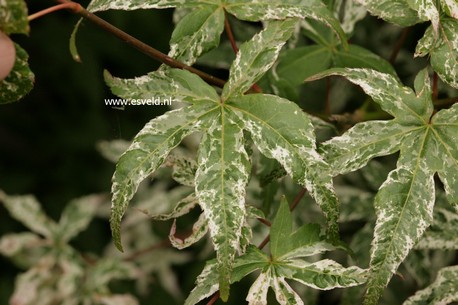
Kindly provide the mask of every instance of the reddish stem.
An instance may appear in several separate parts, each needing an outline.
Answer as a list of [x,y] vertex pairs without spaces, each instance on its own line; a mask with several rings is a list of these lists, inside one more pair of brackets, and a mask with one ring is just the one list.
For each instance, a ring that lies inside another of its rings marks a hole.
[[72,2],[67,2],[65,3],[59,4],[48,8],[28,16],[28,21],[31,21],[37,19],[50,13],[65,9],[69,9],[75,12],[79,11],[81,7],[80,4]]
[[438,99],[438,74],[435,72],[434,71],[433,78],[432,95],[432,97],[433,101],[434,101]]
[[402,32],[400,37],[396,43],[389,59],[389,61],[392,65],[394,63],[406,39],[412,28],[413,27],[406,27]]

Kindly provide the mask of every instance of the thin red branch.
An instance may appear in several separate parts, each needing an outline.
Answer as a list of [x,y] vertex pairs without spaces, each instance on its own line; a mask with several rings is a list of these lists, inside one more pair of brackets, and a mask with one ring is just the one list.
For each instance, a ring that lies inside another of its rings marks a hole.
[[67,2],[69,3],[64,3],[53,6],[35,13],[28,16],[28,21],[30,21],[34,20],[51,13],[54,12],[65,9],[69,9],[73,11],[77,11],[81,7],[79,4],[71,2]]

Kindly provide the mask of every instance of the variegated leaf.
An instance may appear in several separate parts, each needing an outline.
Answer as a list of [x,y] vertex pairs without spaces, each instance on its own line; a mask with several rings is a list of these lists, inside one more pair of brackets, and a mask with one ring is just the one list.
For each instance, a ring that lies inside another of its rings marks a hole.
[[250,288],[246,299],[249,305],[267,305],[267,293],[271,284],[272,279],[271,270],[269,267],[266,272],[262,272],[254,282]]
[[284,276],[278,276],[278,275],[273,278],[272,283],[273,289],[275,293],[277,301],[282,305],[303,305],[304,303],[299,296],[291,287],[286,281]]
[[187,214],[194,208],[199,204],[199,202],[195,195],[196,194],[192,194],[188,196],[179,201],[171,212],[166,214],[152,215],[148,212],[146,211],[142,211],[153,219],[156,220],[164,220],[175,219],[182,216]]
[[48,217],[42,209],[40,204],[34,196],[11,196],[7,195],[0,190],[0,202],[2,202],[12,217],[18,220],[32,231],[40,234],[52,240],[56,231],[57,233],[58,224]]
[[271,20],[281,20],[292,17],[297,18],[311,18],[322,22],[331,27],[340,38],[341,41],[345,46],[346,42],[346,37],[338,21],[334,18],[332,14],[322,2],[317,0],[301,0],[299,1],[293,0],[231,0],[226,0],[225,8],[229,12],[237,17],[238,19],[250,21]]
[[438,172],[440,178],[444,185],[448,201],[453,205],[456,211],[458,211],[458,139],[458,104],[454,104],[450,109],[441,110],[433,117],[432,122],[433,126],[432,131],[434,133],[437,143],[440,156],[438,156],[442,162],[442,163]]
[[365,8],[360,4],[355,1],[357,0],[336,0],[334,7],[334,11],[337,16],[341,15],[340,22],[341,20],[341,26],[343,30],[347,35],[352,33],[354,29],[355,24],[366,16],[367,12]]
[[106,83],[110,87],[113,94],[125,99],[163,99],[168,98],[173,100],[173,102],[200,103],[204,101],[218,103],[219,97],[215,90],[204,82],[200,77],[186,70],[174,69],[168,69],[164,71],[158,71],[152,72],[144,76],[131,79],[122,79],[111,76],[106,70],[104,75]]
[[292,275],[290,278],[303,284],[310,287],[321,290],[328,290],[336,288],[352,287],[365,283],[367,279],[367,274],[366,270],[356,267],[350,267],[346,268],[342,266],[334,261],[326,259],[327,260],[322,260],[315,263],[307,263],[300,261],[294,261],[288,266],[284,266],[284,268],[291,269]]
[[25,232],[21,233],[11,233],[2,235],[0,239],[0,254],[5,256],[14,258],[24,252],[29,248],[35,247],[41,244],[44,241],[37,234],[29,232]]
[[454,0],[442,0],[441,3],[443,10],[451,17],[458,19],[458,3]]
[[439,13],[438,9],[435,5],[436,1],[430,0],[406,0],[406,1],[413,10],[417,11],[420,20],[430,20],[432,23],[432,25],[436,34],[438,33],[439,21]]
[[220,36],[224,28],[224,10],[220,7],[217,6],[213,7],[209,6],[194,11],[185,16],[176,26],[172,34],[170,45],[170,49],[169,56],[178,60],[188,65],[194,64],[197,58],[206,52],[219,45]]
[[232,96],[236,96],[241,95],[251,87],[267,70],[271,68],[277,58],[282,47],[292,34],[297,23],[297,19],[288,19],[283,21],[275,21],[269,22],[265,29],[256,35],[249,41],[245,43],[241,46],[236,58],[231,67],[229,79],[222,92],[222,99],[226,100]]
[[209,260],[206,264],[202,272],[197,278],[196,283],[196,287],[192,290],[190,294],[185,301],[184,305],[194,305],[218,291],[219,287],[218,280],[218,264],[216,260]]
[[365,6],[365,7],[371,14],[381,18],[389,22],[402,26],[409,26],[426,20],[424,19],[420,19],[417,12],[411,8],[405,0],[355,0],[359,3]]
[[289,101],[273,95],[256,95],[244,96],[229,100],[225,106],[232,109],[245,123],[244,129],[250,132],[252,138],[258,148],[266,157],[276,159],[293,179],[308,189],[322,209],[328,220],[328,230],[330,238],[336,238],[338,234],[337,220],[338,216],[338,203],[333,188],[328,166],[315,150],[315,139],[311,122],[307,115],[295,104]]
[[395,119],[391,121],[374,121],[359,123],[352,128],[343,135],[339,137],[335,137],[321,145],[320,150],[325,159],[329,163],[333,176],[344,174],[358,169],[366,165],[373,157],[388,155],[393,153],[399,150],[403,137],[419,128],[416,126],[407,126],[397,123]]
[[28,12],[26,1],[22,0],[8,0],[6,1],[0,1],[0,31],[6,33],[6,34],[17,33],[27,34],[29,31],[29,27],[27,18]]
[[92,195],[76,199],[67,204],[61,216],[59,223],[59,230],[57,233],[58,237],[61,242],[67,242],[77,235],[77,234],[86,229],[90,222],[93,218],[99,207],[102,202],[108,200],[105,196],[101,195]]
[[[209,0],[185,0],[187,1],[179,0],[149,0],[145,1],[141,0],[133,0],[129,1],[121,0],[93,0],[88,6],[88,10],[92,12],[103,11],[112,9],[113,10],[123,10],[127,11],[141,9],[157,9],[172,8],[177,6],[184,7],[196,7],[205,6],[209,4]],[[210,4],[219,4],[219,1],[215,0],[211,0]]]
[[427,160],[422,157],[435,150],[431,131],[425,128],[425,130],[412,133],[408,138],[404,140],[400,158],[396,169],[392,171],[380,189],[375,199],[375,206],[377,218],[371,252],[370,273],[364,305],[377,304],[384,289],[400,264],[417,242],[431,222],[435,196],[434,181],[433,177],[434,171],[430,169],[430,165]]
[[[376,102],[380,105],[382,109],[396,118],[400,123],[408,125],[421,125],[428,122],[432,113],[432,108],[430,100],[426,102],[420,103],[412,89],[405,87],[392,75],[368,69],[342,68],[334,68],[306,80],[316,80],[331,75],[338,75],[343,76],[353,83],[358,85]],[[420,73],[427,74],[425,70]]]
[[173,246],[178,249],[181,250],[190,246],[194,244],[203,238],[206,234],[208,230],[207,220],[204,214],[202,213],[194,224],[192,228],[192,233],[184,239],[179,238],[175,236],[176,230],[176,220],[174,220],[172,227],[169,234],[169,239],[172,245]]
[[127,208],[129,202],[134,195],[140,183],[160,166],[172,149],[180,143],[182,139],[194,131],[200,128],[203,118],[211,113],[213,109],[208,105],[198,105],[190,106],[171,111],[147,123],[141,131],[137,134],[128,150],[121,156],[117,164],[115,173],[113,177],[112,191],[113,195],[112,202],[112,214],[110,220],[113,235],[116,246],[122,250],[120,239],[120,223],[123,215]]
[[232,267],[236,252],[240,249],[241,231],[244,224],[246,215],[245,202],[245,190],[250,171],[250,162],[244,147],[243,131],[240,120],[229,110],[222,108],[220,113],[206,132],[199,147],[198,168],[196,175],[196,194],[207,219],[214,247],[217,253],[220,291],[222,300],[227,300],[229,292],[229,285]]
[[445,209],[438,209],[434,214],[434,219],[430,229],[426,231],[421,240],[416,244],[415,249],[441,249],[458,250],[458,214],[449,211]]
[[177,182],[185,186],[194,187],[195,174],[197,170],[197,164],[195,160],[189,157],[183,155],[179,153],[172,152],[167,158],[165,165],[173,168],[172,174],[172,178]]
[[424,289],[419,291],[413,296],[407,299],[402,305],[417,305],[438,304],[443,305],[448,304],[452,304],[458,302],[458,266],[452,266],[441,269],[438,273],[436,280],[429,286]]
[[134,296],[127,294],[120,295],[118,294],[116,295],[103,295],[96,297],[96,301],[103,305],[137,305],[139,304],[137,299]]

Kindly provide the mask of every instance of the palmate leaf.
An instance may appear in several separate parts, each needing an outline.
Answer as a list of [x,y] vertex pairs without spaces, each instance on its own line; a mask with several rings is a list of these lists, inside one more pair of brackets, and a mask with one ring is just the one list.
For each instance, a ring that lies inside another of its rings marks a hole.
[[439,304],[451,304],[458,301],[458,266],[452,266],[441,269],[438,273],[436,280],[429,286],[424,289],[419,291],[413,296],[407,299],[402,305],[416,305]]
[[[396,170],[392,171],[381,187],[375,199],[375,205],[377,220],[371,252],[370,275],[367,286],[365,304],[377,304],[378,300],[393,274],[432,221],[432,212],[435,198],[433,177],[436,172],[443,183],[450,203],[456,208],[457,202],[456,190],[458,178],[458,148],[457,144],[458,130],[457,103],[449,109],[442,110],[432,116],[433,110],[429,77],[426,70],[421,71],[415,81],[415,93],[409,88],[403,87],[395,79],[388,75],[369,70],[355,69],[332,69],[325,75],[340,75],[359,85],[386,111],[394,116],[393,120],[385,122],[370,122],[358,124],[341,137],[337,137],[325,143],[321,148],[326,160],[338,169],[334,174],[345,173],[355,170],[365,165],[374,156],[389,154],[397,150],[401,151]],[[392,134],[379,126],[390,126]],[[362,143],[361,138],[366,139],[366,143]]]

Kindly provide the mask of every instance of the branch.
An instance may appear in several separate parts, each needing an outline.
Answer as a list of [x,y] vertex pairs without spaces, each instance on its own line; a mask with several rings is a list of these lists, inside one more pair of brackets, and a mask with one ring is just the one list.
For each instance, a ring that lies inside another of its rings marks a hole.
[[68,4],[70,11],[90,21],[104,30],[115,36],[129,45],[148,56],[173,68],[177,68],[189,71],[199,76],[207,82],[221,88],[225,85],[226,81],[223,80],[180,62],[150,46],[137,39],[90,12],[85,9],[80,5],[70,0],[55,0],[62,4]]

